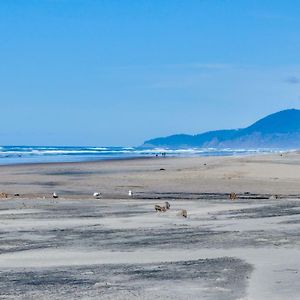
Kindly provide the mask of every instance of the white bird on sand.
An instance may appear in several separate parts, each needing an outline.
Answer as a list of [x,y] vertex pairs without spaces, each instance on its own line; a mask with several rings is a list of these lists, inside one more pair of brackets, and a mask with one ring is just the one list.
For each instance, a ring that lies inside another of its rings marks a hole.
[[56,192],[53,193],[53,198],[58,198],[58,196]]
[[128,191],[128,196],[131,197],[133,196],[133,194],[131,190]]
[[93,195],[93,197],[97,199],[101,198],[101,194],[98,192],[94,192]]

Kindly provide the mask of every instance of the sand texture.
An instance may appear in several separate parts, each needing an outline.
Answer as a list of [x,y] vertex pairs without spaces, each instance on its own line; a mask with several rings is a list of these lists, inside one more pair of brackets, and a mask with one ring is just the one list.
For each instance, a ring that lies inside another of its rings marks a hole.
[[[172,158],[144,159],[81,163],[0,166],[0,192],[9,194],[0,199],[0,299],[250,299],[300,299],[300,155],[295,153],[246,157]],[[155,212],[155,204],[163,205],[166,200],[172,205],[167,212]],[[188,214],[187,219],[177,214],[184,208]],[[92,199],[94,191],[102,194],[102,199]],[[237,193],[237,199],[228,199],[231,192]],[[58,200],[51,197],[53,191],[59,195]],[[134,197],[128,197],[128,190],[132,190]]]

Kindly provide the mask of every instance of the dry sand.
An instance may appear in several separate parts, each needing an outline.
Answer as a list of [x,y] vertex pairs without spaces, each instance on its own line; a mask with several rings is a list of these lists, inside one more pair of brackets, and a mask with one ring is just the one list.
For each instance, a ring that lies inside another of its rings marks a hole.
[[[162,158],[110,161],[87,163],[47,164],[0,167],[0,192],[9,193],[8,199],[0,199],[0,299],[223,299],[300,299],[300,280],[300,155],[296,152],[281,155],[265,155],[248,157]],[[154,204],[163,204],[165,200],[171,202],[171,209],[164,213],[155,213]],[[177,217],[177,212],[184,208],[188,210],[188,218]],[[93,192],[101,192],[104,198],[97,200],[92,198]],[[238,199],[230,200],[227,195],[231,192],[238,192]],[[60,196],[57,200],[50,197],[56,191]],[[128,198],[128,189],[134,192],[133,198]]]

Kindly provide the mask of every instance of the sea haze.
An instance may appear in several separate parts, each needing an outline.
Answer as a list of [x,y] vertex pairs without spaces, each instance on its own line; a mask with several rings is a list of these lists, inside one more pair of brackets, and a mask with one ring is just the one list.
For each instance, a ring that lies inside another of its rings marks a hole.
[[232,149],[228,148],[224,149],[206,148],[159,148],[125,147],[88,147],[42,146],[0,146],[0,165],[12,164],[35,163],[60,162],[74,162],[91,161],[113,159],[120,159],[146,157],[151,157],[162,156],[162,153],[165,153],[167,157],[181,157],[204,156],[221,156],[244,155],[258,153],[266,153],[282,151],[284,149]]

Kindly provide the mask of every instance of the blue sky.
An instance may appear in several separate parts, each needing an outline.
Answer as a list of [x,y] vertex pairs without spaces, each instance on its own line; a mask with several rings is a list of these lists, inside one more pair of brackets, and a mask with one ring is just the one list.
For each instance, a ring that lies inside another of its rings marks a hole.
[[269,113],[288,108],[300,108],[300,2],[288,0],[244,0],[186,0],[153,1],[137,0],[15,0],[0,2],[0,101],[1,107],[0,130],[0,145],[140,145],[145,139],[177,133],[195,133],[222,128],[237,128],[246,126]]

